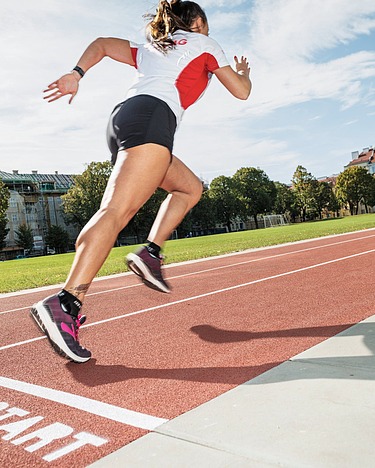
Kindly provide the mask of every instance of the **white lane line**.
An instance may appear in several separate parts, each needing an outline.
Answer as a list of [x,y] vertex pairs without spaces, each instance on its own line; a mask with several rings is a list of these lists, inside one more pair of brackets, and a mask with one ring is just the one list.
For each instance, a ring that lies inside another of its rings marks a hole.
[[[361,237],[332,243],[319,246],[310,247],[308,248],[281,253],[255,259],[252,259],[211,268],[169,277],[166,278],[169,280],[183,278],[189,276],[201,274],[217,270],[234,267],[246,264],[248,264],[281,257],[315,250],[347,243],[361,240],[375,237],[375,234]],[[104,294],[126,289],[142,286],[142,282],[137,284],[129,285],[86,294],[87,297]],[[26,307],[0,312],[0,316],[8,313],[30,309],[31,305]],[[227,253],[226,255],[214,258],[220,258],[232,255]],[[183,265],[189,262],[182,262],[177,265]],[[247,252],[237,252],[234,254],[242,254]],[[203,260],[209,260],[213,258],[209,257]],[[111,279],[110,275],[107,279]]]
[[44,399],[80,410],[117,422],[139,428],[149,430],[153,430],[169,420],[160,418],[130,410],[77,395],[24,382],[0,376],[0,386],[6,388]]
[[[177,266],[193,264],[224,258],[230,256],[234,256],[259,251],[263,251],[307,243],[325,240],[326,239],[335,239],[341,237],[358,234],[365,232],[370,232],[375,230],[375,228],[369,228],[361,231],[355,231],[331,235],[291,242],[249,249],[237,252],[232,252],[220,255],[209,257],[201,258],[193,260],[165,265],[165,268],[169,269]],[[15,297],[22,295],[32,294],[53,289],[57,289],[63,287],[62,283],[57,285],[53,285],[7,293],[0,293],[0,299]],[[311,249],[327,247],[341,244],[342,243],[350,242],[364,239],[374,237],[375,235],[369,235],[329,244],[321,246],[313,247]],[[134,274],[130,272],[125,272],[112,275],[93,278],[95,282],[122,277]],[[299,253],[298,249],[295,253]],[[127,286],[130,287],[137,285]],[[305,250],[310,250],[308,249],[302,249]],[[174,277],[169,278],[173,279]]]
[[338,245],[350,242],[358,241],[363,239],[375,237],[375,233],[374,235],[365,236],[360,238],[350,239],[320,246],[316,246],[282,253],[248,260],[231,264],[214,267],[204,270],[200,270],[196,272],[187,273],[182,275],[177,275],[173,277],[169,277],[166,279],[170,280],[203,273],[209,272],[226,268],[234,267],[246,264],[253,263],[270,259],[273,259],[286,256],[315,250]]
[[2,346],[1,348],[0,346],[0,351],[27,344],[37,341],[41,340],[46,339],[46,338],[45,334],[44,336],[41,336],[27,340],[20,342]]
[[[86,294],[86,297],[90,296],[94,296],[100,294],[108,293],[116,291],[121,290],[127,289],[135,287],[143,286],[143,283],[138,283],[132,285],[122,286],[117,288],[109,289],[93,293]],[[3,315],[13,312],[28,310],[33,306],[31,305],[25,307],[14,309],[8,310],[1,312],[0,311],[0,316]],[[53,289],[57,289],[59,288],[55,286]],[[62,289],[63,285],[61,285]]]
[[[276,279],[298,273],[332,264],[365,255],[375,252],[375,248],[370,250],[347,256],[312,265],[263,278],[217,290],[212,291],[198,295],[159,305],[121,315],[120,316],[112,317],[106,319],[82,326],[81,328],[87,328],[122,319],[128,317],[141,314],[148,312],[157,310],[207,297],[226,292],[249,286],[271,280]],[[39,338],[11,344],[1,347],[0,346],[0,351],[36,341]]]

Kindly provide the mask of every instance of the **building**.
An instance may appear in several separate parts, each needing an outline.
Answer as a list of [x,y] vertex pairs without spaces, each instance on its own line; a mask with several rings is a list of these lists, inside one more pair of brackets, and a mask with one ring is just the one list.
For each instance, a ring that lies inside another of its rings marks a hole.
[[[374,146],[369,147],[363,148],[362,152],[356,151],[352,151],[352,159],[345,167],[344,165],[344,169],[355,166],[363,167],[367,169],[370,174],[375,175],[375,167]],[[358,213],[363,214],[367,212],[375,212],[375,207],[367,207],[362,203],[360,203]]]
[[364,167],[368,170],[370,174],[375,174],[375,166],[374,147],[365,147],[362,152],[356,151],[352,151],[352,160],[345,166],[345,170],[346,169],[353,166],[359,166]]
[[68,232],[73,245],[78,233],[77,228],[71,225],[67,225],[63,216],[61,196],[66,193],[73,184],[73,176],[60,174],[57,171],[53,174],[38,174],[37,170],[29,174],[21,174],[15,169],[12,174],[0,171],[0,178],[10,191],[10,196],[7,214],[8,222],[7,226],[9,232],[6,238],[6,246],[1,253],[3,258],[8,259],[13,258],[18,254],[23,253],[16,244],[15,239],[15,233],[21,224],[25,224],[33,231],[34,237],[34,251],[41,254],[45,252],[47,247],[44,240],[50,225],[56,225],[61,227]]

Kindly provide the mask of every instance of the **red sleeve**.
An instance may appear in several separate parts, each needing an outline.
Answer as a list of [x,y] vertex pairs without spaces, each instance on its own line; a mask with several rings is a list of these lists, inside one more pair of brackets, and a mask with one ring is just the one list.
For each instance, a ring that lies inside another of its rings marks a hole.
[[212,73],[220,67],[216,58],[212,55],[208,53],[206,54],[207,66],[207,70]]
[[138,48],[134,47],[131,47],[131,52],[133,60],[135,65],[133,66],[136,68],[138,68],[137,60],[137,56]]

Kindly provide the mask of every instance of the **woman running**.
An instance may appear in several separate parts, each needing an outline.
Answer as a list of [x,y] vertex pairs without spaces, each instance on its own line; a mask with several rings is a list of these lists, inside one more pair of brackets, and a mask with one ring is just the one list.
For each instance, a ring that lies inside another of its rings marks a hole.
[[136,67],[139,78],[129,91],[125,101],[115,107],[108,124],[107,137],[114,166],[99,209],[83,229],[76,242],[76,255],[65,285],[61,291],[35,304],[31,310],[31,315],[46,335],[55,350],[61,355],[75,362],[84,362],[90,359],[91,353],[79,344],[78,329],[85,319],[80,313],[85,295],[93,279],[105,261],[119,233],[159,187],[167,191],[168,195],[159,210],[148,237],[148,244],[126,257],[128,265],[148,286],[163,292],[171,291],[162,276],[160,250],[166,240],[200,198],[202,193],[202,183],[181,160],[172,154],[174,135],[185,110],[201,97],[213,73],[234,97],[246,100],[251,93],[250,69],[246,58],[235,59],[235,70],[231,68],[223,51],[216,41],[208,37],[209,28],[205,13],[199,5],[190,1],[160,1],[156,11],[147,27],[147,43],[137,44],[119,38],[98,38],[89,45],[72,71],[50,84],[46,90],[45,100],[51,102],[70,94],[70,104],[78,91],[79,82],[88,70],[106,57]]

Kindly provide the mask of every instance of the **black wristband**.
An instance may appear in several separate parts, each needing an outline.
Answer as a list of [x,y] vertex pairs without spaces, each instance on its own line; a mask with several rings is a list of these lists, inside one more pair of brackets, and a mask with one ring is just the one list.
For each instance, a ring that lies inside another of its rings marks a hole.
[[77,71],[81,77],[82,78],[84,77],[85,73],[79,66],[75,66],[73,69],[73,71]]

